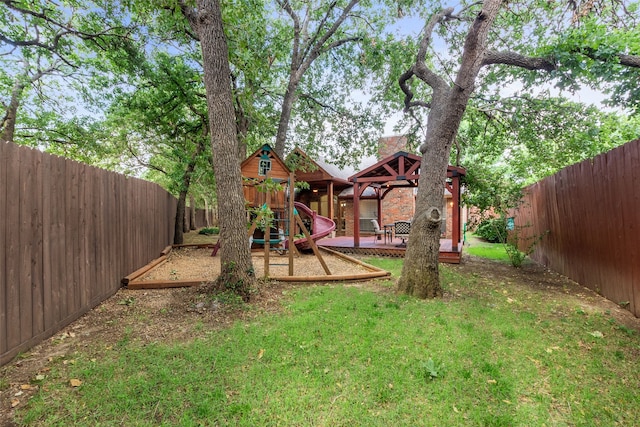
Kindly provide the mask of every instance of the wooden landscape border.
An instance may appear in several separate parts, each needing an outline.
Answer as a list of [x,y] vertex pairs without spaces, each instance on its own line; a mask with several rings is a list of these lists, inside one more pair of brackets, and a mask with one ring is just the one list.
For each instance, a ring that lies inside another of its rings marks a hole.
[[[153,260],[145,266],[139,269],[122,279],[122,283],[130,289],[156,289],[197,286],[210,281],[207,279],[171,280],[154,280],[144,281],[139,279],[145,274],[165,262],[173,247],[189,247],[204,248],[213,247],[213,244],[184,244],[166,247],[162,252],[161,256]],[[321,282],[354,281],[369,280],[379,278],[387,278],[391,276],[389,272],[339,252],[321,247],[319,249],[344,260],[361,266],[368,270],[366,273],[352,274],[330,275],[300,276],[270,276],[271,280],[296,283]]]

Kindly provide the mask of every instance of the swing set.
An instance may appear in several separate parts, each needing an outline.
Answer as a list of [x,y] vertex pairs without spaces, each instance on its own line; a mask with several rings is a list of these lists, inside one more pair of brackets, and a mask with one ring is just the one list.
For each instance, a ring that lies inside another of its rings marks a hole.
[[270,253],[274,250],[282,254],[288,251],[288,276],[294,276],[294,257],[299,255],[294,242],[296,236],[302,234],[306,240],[307,245],[312,249],[327,275],[332,274],[312,236],[309,227],[310,221],[304,222],[294,204],[295,176],[269,145],[265,144],[245,160],[241,165],[243,180],[243,192],[247,205],[247,209],[250,225],[248,231],[250,246],[262,245],[264,250],[264,276],[269,277],[269,265],[284,265],[270,263],[271,259]]

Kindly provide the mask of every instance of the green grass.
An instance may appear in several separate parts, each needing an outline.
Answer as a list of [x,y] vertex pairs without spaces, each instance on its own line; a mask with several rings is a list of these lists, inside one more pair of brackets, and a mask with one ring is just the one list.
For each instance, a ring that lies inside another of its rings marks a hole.
[[472,255],[484,258],[506,262],[510,263],[511,262],[503,244],[499,243],[490,243],[477,238],[469,238],[470,245],[463,250]]
[[390,272],[393,277],[400,277],[403,263],[403,259],[399,258],[366,258],[364,262],[383,269]]
[[[19,415],[25,425],[117,425],[140,426],[162,425],[317,426],[545,426],[640,425],[640,373],[637,368],[640,355],[640,338],[635,331],[620,326],[605,315],[590,313],[561,301],[541,298],[542,294],[492,283],[481,277],[460,275],[454,267],[442,266],[443,281],[451,298],[421,301],[387,292],[374,292],[351,286],[323,286],[300,288],[287,296],[284,313],[263,316],[249,322],[238,322],[228,329],[210,332],[205,338],[186,344],[143,344],[130,335],[97,357],[80,353],[54,363],[40,390]],[[402,260],[384,260],[397,274]],[[69,387],[69,378],[81,379],[81,387]]]

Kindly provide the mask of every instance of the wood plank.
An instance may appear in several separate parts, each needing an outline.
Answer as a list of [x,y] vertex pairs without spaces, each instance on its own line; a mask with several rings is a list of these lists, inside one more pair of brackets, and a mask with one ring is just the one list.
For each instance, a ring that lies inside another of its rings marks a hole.
[[640,317],[640,262],[636,261],[640,258],[640,249],[637,245],[637,239],[640,229],[640,193],[638,190],[640,187],[640,168],[637,167],[640,165],[640,139],[630,143],[632,146],[625,158],[625,163],[632,172],[631,179],[628,183],[631,187],[627,197],[633,198],[630,207],[631,211],[634,215],[632,223],[633,225],[633,233],[630,233],[626,236],[631,240],[631,246],[633,249],[631,253],[633,261],[631,264],[633,289],[632,300],[630,300],[630,308],[636,317]]
[[622,239],[623,250],[625,254],[622,266],[623,272],[622,280],[624,288],[624,295],[620,301],[629,301],[628,309],[636,316],[640,318],[640,261],[640,251],[637,240],[640,233],[640,194],[638,190],[640,183],[640,173],[637,168],[640,163],[640,140],[623,145],[621,155],[621,160],[618,166],[624,171],[624,175],[619,179],[619,193],[623,198],[620,221],[623,228]]
[[613,254],[608,253],[599,249],[608,246],[601,243],[608,241],[611,230],[609,223],[611,218],[603,213],[610,213],[610,207],[606,196],[608,193],[608,186],[610,181],[607,175],[606,159],[602,154],[593,158],[593,173],[591,185],[592,193],[591,199],[586,199],[588,208],[588,214],[594,225],[590,231],[594,237],[591,246],[593,253],[590,264],[586,266],[588,270],[591,270],[591,285],[594,290],[602,295],[603,289],[606,285],[608,278],[606,271],[610,269]]
[[186,280],[164,281],[160,280],[158,281],[134,281],[130,282],[127,286],[128,288],[133,290],[146,289],[160,289],[181,287],[185,287],[198,286],[209,281],[205,280]]
[[76,235],[73,230],[76,224],[71,219],[76,208],[75,203],[77,203],[76,197],[74,193],[74,188],[78,185],[76,177],[76,162],[67,162],[64,190],[65,202],[63,218],[64,224],[65,245],[64,247],[65,281],[63,285],[65,301],[65,309],[62,315],[65,320],[69,315],[75,311],[75,275],[73,270],[74,240]]
[[106,192],[105,197],[105,216],[106,248],[105,248],[108,259],[113,261],[106,263],[105,278],[106,293],[110,292],[115,288],[119,287],[118,283],[121,277],[117,263],[115,261],[117,257],[116,245],[118,244],[117,240],[117,235],[114,231],[117,220],[116,216],[114,191],[115,187],[114,180],[115,176],[113,172],[106,172],[105,175],[106,180],[105,185]]
[[20,247],[19,226],[15,225],[20,223],[20,153],[22,148],[12,144],[8,146],[5,168],[7,182],[6,193],[6,199],[11,202],[6,204],[6,218],[7,226],[5,230],[5,250],[6,262],[5,266],[6,284],[6,302],[7,348],[11,349],[19,345],[21,341],[20,302],[20,263]]
[[103,260],[102,259],[102,224],[101,211],[103,200],[102,201],[101,186],[102,174],[100,169],[93,168],[93,178],[91,182],[92,203],[91,208],[92,215],[91,219],[92,223],[91,227],[92,231],[91,236],[91,258],[92,262],[91,267],[91,285],[92,289],[91,292],[92,298],[99,299],[102,294],[102,276],[101,272]]
[[298,213],[295,211],[295,216],[297,224],[303,232],[316,257],[317,257],[327,275],[331,275],[332,274],[330,270],[319,251],[317,246],[315,242],[311,237],[309,232],[302,221]]
[[125,225],[126,221],[123,221],[125,210],[125,202],[124,185],[125,181],[123,176],[119,176],[116,181],[114,190],[116,201],[116,223],[111,225],[115,228],[115,232],[117,235],[117,241],[121,243],[117,252],[117,256],[120,275],[124,274],[129,271],[127,265],[126,254],[122,247],[127,246],[123,243],[126,242]]
[[51,231],[52,227],[52,212],[53,190],[52,183],[53,179],[52,168],[52,155],[44,155],[41,164],[43,184],[42,201],[42,263],[43,285],[43,313],[45,328],[47,329],[55,324],[55,314],[52,301],[52,291],[53,281],[52,258],[53,256]]
[[44,287],[43,264],[43,219],[42,200],[44,192],[43,171],[42,165],[44,155],[38,151],[34,151],[30,168],[33,169],[33,204],[31,208],[31,226],[30,230],[31,234],[31,257],[30,261],[31,265],[32,311],[32,336],[37,336],[45,331],[44,310]]
[[75,274],[80,286],[80,303],[82,307],[89,307],[91,299],[90,284],[88,274],[88,265],[87,260],[89,249],[87,234],[87,210],[85,209],[87,196],[87,173],[89,168],[85,165],[80,165],[77,176],[77,199],[76,203],[77,211],[77,219],[76,224],[78,240],[77,245],[77,261]]
[[67,163],[63,158],[56,157],[54,163],[54,178],[53,182],[54,186],[53,190],[52,232],[53,250],[51,254],[52,259],[53,279],[52,299],[55,310],[55,319],[56,323],[61,322],[67,317],[67,289],[66,284],[67,280],[66,267],[66,263],[61,257],[66,255],[66,240],[65,211],[67,202],[66,191],[66,167]]
[[123,285],[127,285],[131,282],[143,275],[147,272],[153,268],[162,264],[167,261],[167,255],[163,255],[153,260],[149,263],[126,276],[126,277],[122,278],[121,282]]
[[8,143],[0,142],[0,355],[5,354],[9,349],[7,341],[7,330],[8,326],[7,317],[8,304],[6,291],[8,287],[6,267],[7,261],[6,247],[7,243],[6,238],[8,232],[9,222],[8,212],[7,208],[9,204],[7,194],[8,188],[8,181],[7,172],[9,160],[9,151],[15,149]]
[[624,157],[625,149],[623,145],[603,155],[607,160],[607,171],[608,185],[603,190],[607,192],[608,199],[602,210],[608,210],[609,219],[608,223],[610,228],[608,238],[603,248],[611,253],[611,267],[603,287],[603,294],[608,298],[617,303],[630,300],[632,292],[632,285],[626,278],[628,269],[627,264],[634,263],[633,259],[628,258],[629,253],[625,244],[625,234],[627,227],[624,221],[624,214],[627,196],[624,191],[624,184],[626,177],[624,166]]
[[31,282],[32,278],[31,263],[31,211],[34,204],[34,172],[32,168],[34,150],[30,149],[24,149],[20,151],[19,165],[20,171],[20,194],[18,199],[20,220],[18,225],[19,229],[19,273],[18,280],[19,286],[20,338],[21,342],[28,341],[33,335],[33,326],[32,309],[33,311]]

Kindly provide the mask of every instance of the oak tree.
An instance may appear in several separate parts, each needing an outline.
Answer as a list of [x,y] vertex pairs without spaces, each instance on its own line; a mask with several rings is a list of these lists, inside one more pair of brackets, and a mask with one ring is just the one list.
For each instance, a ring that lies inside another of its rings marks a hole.
[[[439,9],[431,15],[423,31],[415,62],[400,78],[399,83],[405,95],[406,110],[426,108],[428,112],[423,140],[420,148],[422,163],[415,213],[399,286],[399,291],[422,298],[439,296],[443,293],[439,281],[438,259],[443,185],[452,147],[469,101],[477,87],[482,87],[482,80],[493,72],[506,75],[514,68],[519,71],[513,75],[522,76],[521,70],[531,73],[537,72],[564,81],[561,74],[584,66],[586,60],[600,64],[614,76],[626,81],[632,77],[620,71],[626,67],[638,67],[639,46],[628,37],[614,51],[606,45],[581,49],[572,44],[567,44],[568,49],[559,47],[557,34],[570,35],[585,19],[597,16],[600,20],[598,26],[618,24],[619,29],[624,27],[626,21],[619,19],[619,14],[631,14],[631,19],[637,19],[637,7],[626,8],[620,3],[615,3],[613,8],[591,1],[583,3],[571,2],[575,9],[567,9],[565,4],[557,2],[504,2],[500,0],[486,0],[461,6],[457,12],[454,8]],[[446,54],[438,55],[430,51],[435,37],[450,43]],[[428,85],[428,99],[414,99],[413,83]],[[601,77],[607,73],[590,70],[579,74],[579,78]]]

